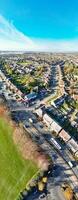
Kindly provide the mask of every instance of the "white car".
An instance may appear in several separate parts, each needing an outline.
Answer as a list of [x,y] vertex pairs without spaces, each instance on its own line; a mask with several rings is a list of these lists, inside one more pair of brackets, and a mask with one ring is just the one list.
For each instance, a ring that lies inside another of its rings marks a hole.
[[39,198],[39,200],[42,200],[40,199],[45,198],[46,194],[44,193],[42,193]]
[[68,162],[68,163],[71,168],[73,167],[73,165],[71,161]]

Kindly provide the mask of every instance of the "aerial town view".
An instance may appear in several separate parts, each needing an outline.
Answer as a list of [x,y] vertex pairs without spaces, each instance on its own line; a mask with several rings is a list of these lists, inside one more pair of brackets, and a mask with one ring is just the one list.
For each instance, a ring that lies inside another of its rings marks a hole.
[[[0,5],[0,200],[78,200],[78,21],[78,4],[77,0],[68,1],[58,0],[38,1],[40,2],[30,0],[27,2],[24,0],[20,1],[16,0],[7,0],[7,6],[5,0],[1,0]],[[73,13],[73,21],[71,22],[72,11]]]

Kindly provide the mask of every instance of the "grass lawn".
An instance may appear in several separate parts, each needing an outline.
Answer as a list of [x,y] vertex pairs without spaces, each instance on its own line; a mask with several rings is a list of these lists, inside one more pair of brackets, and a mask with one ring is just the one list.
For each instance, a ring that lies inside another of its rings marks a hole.
[[17,200],[20,192],[21,191],[25,188],[27,183],[31,178],[37,171],[38,169],[36,165],[30,160],[24,160],[21,155],[17,148],[13,142],[12,137],[13,130],[12,129],[3,118],[0,118],[0,200]]
[[67,112],[64,106],[63,108],[62,105],[60,109],[64,114],[67,114]]
[[78,101],[77,99],[76,106],[77,111],[78,109]]
[[30,61],[26,61],[28,62],[21,62],[17,63],[23,65],[21,66],[26,66],[32,64],[32,62]]
[[71,120],[73,121],[74,120],[77,113],[77,110],[76,110],[72,113]]
[[69,110],[69,107],[67,103],[65,102],[64,101],[63,107],[66,111]]
[[59,98],[59,95],[57,91],[49,100],[48,102],[51,104],[52,103],[58,98]]

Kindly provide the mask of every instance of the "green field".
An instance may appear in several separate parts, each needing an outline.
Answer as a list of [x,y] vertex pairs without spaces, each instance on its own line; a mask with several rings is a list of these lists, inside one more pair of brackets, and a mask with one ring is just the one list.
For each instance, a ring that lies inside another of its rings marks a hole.
[[14,143],[13,144],[12,135],[13,130],[12,129],[4,120],[5,119],[0,118],[0,200],[17,200],[20,192],[21,191],[25,188],[27,183],[37,171],[38,170],[36,165],[29,160],[24,160],[21,155],[18,151]]

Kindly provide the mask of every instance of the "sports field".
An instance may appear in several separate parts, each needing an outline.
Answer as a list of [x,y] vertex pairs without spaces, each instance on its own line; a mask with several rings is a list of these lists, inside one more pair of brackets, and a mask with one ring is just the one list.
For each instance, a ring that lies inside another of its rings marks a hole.
[[36,165],[30,160],[25,160],[23,159],[21,154],[19,153],[17,148],[13,142],[12,137],[13,131],[11,127],[8,124],[3,118],[0,118],[0,200],[17,200],[20,192],[21,191],[24,189],[27,183],[31,178],[37,171],[38,170]]

